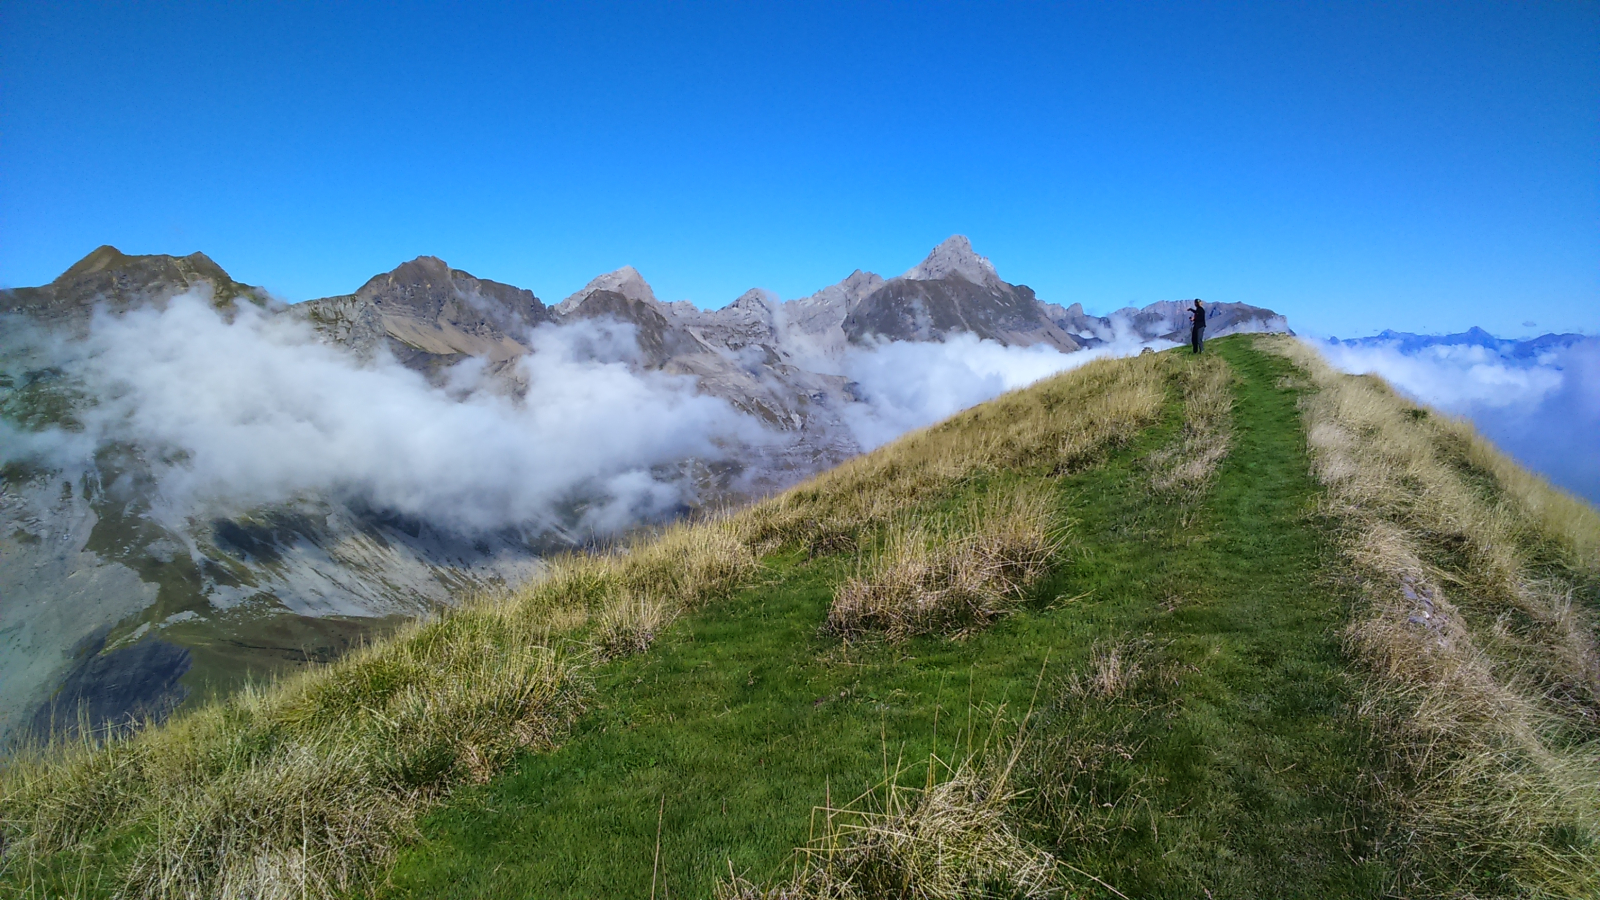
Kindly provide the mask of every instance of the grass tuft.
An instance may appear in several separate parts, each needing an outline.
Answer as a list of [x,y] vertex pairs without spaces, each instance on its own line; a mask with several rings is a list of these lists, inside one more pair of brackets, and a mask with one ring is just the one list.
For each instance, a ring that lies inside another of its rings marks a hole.
[[828,615],[828,628],[844,637],[872,630],[882,631],[890,640],[902,640],[912,635],[967,630],[984,626],[1019,605],[1026,598],[1026,589],[1046,571],[1066,540],[1057,524],[1052,493],[1047,485],[1025,484],[972,505],[953,518],[899,521],[890,526],[878,549],[838,589]]
[[595,643],[603,659],[613,659],[646,651],[671,621],[671,615],[663,604],[638,597],[622,597],[614,601],[601,612],[596,625]]
[[717,900],[844,900],[848,898],[907,898],[911,900],[963,900],[967,898],[1002,897],[1026,900],[1064,896],[1060,864],[1051,854],[1025,841],[1012,818],[1020,793],[1010,785],[1010,764],[969,758],[933,784],[933,774],[945,765],[934,757],[929,762],[929,785],[909,788],[893,778],[849,808],[816,810],[825,822],[823,836],[799,851],[796,871],[787,882],[764,887],[735,876],[716,890]]

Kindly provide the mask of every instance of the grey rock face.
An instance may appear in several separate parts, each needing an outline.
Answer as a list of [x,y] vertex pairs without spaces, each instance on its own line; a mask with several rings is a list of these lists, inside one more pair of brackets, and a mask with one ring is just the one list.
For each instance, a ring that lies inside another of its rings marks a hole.
[[474,277],[433,257],[419,257],[385,274],[374,277],[354,293],[309,301],[290,307],[290,314],[306,320],[328,337],[366,357],[382,346],[409,367],[431,373],[469,357],[482,357],[498,364],[526,353],[525,335],[530,328],[554,320],[554,314],[530,291]]
[[965,236],[956,235],[937,246],[924,261],[900,277],[877,286],[852,306],[842,326],[848,341],[867,344],[875,340],[935,341],[964,331],[1005,345],[1023,346],[1044,343],[1068,353],[1082,348],[1080,342],[1052,322],[1030,288],[1004,283],[988,259],[976,254]]
[[891,280],[860,302],[846,319],[843,328],[848,339],[855,343],[869,343],[874,340],[940,341],[953,334],[966,332],[1009,346],[1028,346],[1042,342],[1068,353],[1082,348],[1080,342],[1048,320],[1030,288],[1003,284],[991,286],[978,285],[958,274],[938,279],[916,280],[903,277]]
[[954,235],[940,244],[919,264],[901,276],[904,280],[917,281],[942,281],[954,278],[959,278],[984,288],[997,289],[1005,285],[992,263],[985,257],[978,255],[973,249],[968,238],[963,235]]
[[607,288],[597,288],[589,291],[571,303],[563,301],[560,321],[567,322],[589,319],[609,319],[634,326],[642,363],[650,368],[661,368],[674,358],[701,353],[708,349],[691,334],[669,319],[661,305],[652,299],[640,298]]
[[629,265],[597,277],[589,282],[584,288],[566,298],[555,308],[558,314],[564,315],[570,312],[590,294],[597,291],[603,291],[617,293],[630,300],[653,305],[658,303],[652,290],[633,266]]
[[[1189,338],[1191,301],[1159,301],[1142,308],[1128,307],[1104,317],[1088,315],[1078,303],[1066,308],[1053,304],[1043,305],[1046,316],[1061,329],[1077,337],[1086,348],[1119,339],[1143,341],[1168,340],[1183,343]],[[1292,334],[1285,317],[1270,310],[1241,303],[1207,303],[1207,336],[1213,338],[1230,334],[1271,332]]]
[[[71,723],[77,714],[56,696],[58,681],[68,673],[99,721],[116,721],[139,711],[165,712],[189,690],[164,681],[160,697],[117,686],[126,681],[154,685],[125,666],[84,662],[82,644],[92,638],[99,641],[92,654],[109,654],[145,641],[160,641],[196,651],[196,663],[173,676],[189,675],[193,686],[281,670],[283,661],[253,633],[283,632],[286,651],[326,630],[314,623],[332,617],[348,622],[417,615],[454,602],[462,592],[519,582],[537,572],[544,547],[573,545],[562,533],[483,535],[467,539],[379,511],[329,498],[261,508],[228,518],[172,523],[151,516],[151,483],[136,448],[112,448],[75,477],[39,466],[8,466],[0,479],[0,640],[0,733],[38,719],[40,704],[50,705],[48,717]],[[145,649],[118,659],[175,661],[176,657]],[[360,626],[343,627],[358,639]]]

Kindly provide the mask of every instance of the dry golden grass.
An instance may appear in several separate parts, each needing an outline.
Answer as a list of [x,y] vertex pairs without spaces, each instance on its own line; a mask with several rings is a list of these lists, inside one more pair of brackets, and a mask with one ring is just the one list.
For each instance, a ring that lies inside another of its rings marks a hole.
[[[1403,400],[1378,379],[1337,374],[1310,347],[1288,338],[1264,338],[1257,345],[1291,359],[1317,388],[1302,404],[1315,473],[1327,490],[1327,510],[1344,524],[1346,555],[1362,581],[1369,605],[1348,631],[1349,642],[1372,674],[1366,710],[1390,726],[1392,754],[1408,785],[1393,785],[1391,799],[1405,817],[1405,853],[1412,895],[1480,895],[1592,897],[1600,894],[1600,661],[1593,612],[1573,602],[1574,589],[1600,575],[1600,515],[1507,459],[1462,422],[1431,413]],[[1467,881],[1478,871],[1504,873],[1492,887]]]
[[967,630],[982,627],[1023,601],[1027,587],[1045,572],[1065,541],[1056,519],[1053,493],[1048,483],[1026,482],[983,499],[951,517],[899,520],[891,524],[876,551],[863,557],[858,572],[838,587],[827,619],[830,630],[846,636],[876,629],[895,641],[917,634]]
[[1101,699],[1112,699],[1125,693],[1144,675],[1144,667],[1131,645],[1114,644],[1097,648],[1091,657],[1088,669],[1084,672],[1076,674],[1068,683],[1068,693],[1080,697],[1093,697]]
[[759,551],[796,544],[817,553],[856,548],[863,531],[887,524],[908,509],[937,500],[963,480],[979,474],[1009,472],[1038,475],[1062,474],[1088,466],[1157,421],[1167,393],[1167,384],[1176,368],[1169,354],[1099,360],[959,414],[939,424],[911,434],[889,446],[851,460],[801,486],[757,505],[739,516],[746,542]]
[[362,888],[411,834],[416,818],[458,783],[487,780],[521,750],[551,747],[583,705],[583,658],[556,649],[562,638],[590,629],[602,656],[642,650],[673,616],[732,590],[756,572],[757,561],[725,520],[668,528],[651,539],[614,552],[554,560],[546,577],[506,596],[475,600],[435,621],[413,624],[392,639],[275,686],[241,693],[228,701],[106,744],[59,745],[11,763],[0,776],[0,826],[7,839],[7,862],[38,860],[112,834],[105,829],[146,829],[149,835],[121,874],[124,894],[135,898],[330,897]]
[[[822,836],[797,852],[796,872],[785,882],[762,887],[735,875],[717,890],[717,900],[853,900],[857,898],[907,898],[911,900],[967,900],[989,896],[1026,900],[1066,896],[1061,864],[1049,853],[1030,844],[1012,823],[1019,795],[1009,780],[1016,753],[1007,758],[975,755],[952,769],[936,758],[930,759],[928,784],[909,788],[891,776],[875,791],[842,808],[820,807],[814,815],[823,820]],[[934,780],[941,769],[946,778]]]
[[601,655],[609,659],[646,651],[657,637],[671,622],[674,616],[665,605],[638,597],[621,597],[613,601],[599,613],[595,628],[595,644]]
[[[758,558],[741,539],[738,520],[723,515],[697,524],[679,523],[650,534],[639,535],[626,546],[602,552],[567,555],[550,561],[543,576],[497,599],[496,604],[521,617],[545,622],[557,630],[573,633],[593,624],[606,634],[630,621],[645,626],[654,621],[662,628],[680,613],[731,593],[755,575],[760,567]],[[598,634],[602,644],[609,638]]]
[[55,746],[43,755],[16,759],[5,769],[0,799],[9,865],[24,864],[107,837],[107,827],[148,831],[122,874],[122,896],[151,898],[321,896],[358,889],[408,834],[417,814],[459,781],[484,779],[521,749],[548,747],[581,706],[582,689],[572,663],[549,645],[547,630],[476,604],[441,620],[413,625],[395,639],[273,688],[251,691],[123,740]]
[[1225,362],[1218,356],[1199,356],[1179,370],[1178,381],[1183,402],[1184,418],[1182,431],[1174,445],[1152,453],[1150,463],[1155,470],[1151,484],[1159,493],[1192,496],[1203,490],[1215,476],[1218,464],[1228,453],[1233,400],[1232,377]]

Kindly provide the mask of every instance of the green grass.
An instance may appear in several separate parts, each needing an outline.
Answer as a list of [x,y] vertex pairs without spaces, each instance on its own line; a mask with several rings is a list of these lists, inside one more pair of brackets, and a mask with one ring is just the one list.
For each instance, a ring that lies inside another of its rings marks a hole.
[[[1060,875],[1070,897],[1592,896],[1595,820],[1595,593],[1600,517],[1514,466],[1460,424],[1410,412],[1379,383],[1338,375],[1291,340],[1240,336],[1217,341],[1201,360],[1179,353],[1097,362],[951,418],[742,512],[645,536],[614,552],[553,560],[550,577],[464,606],[326,665],[99,747],[61,747],[0,772],[0,888],[25,896],[300,896],[475,897],[708,896],[736,877],[739,898],[836,898],[853,862],[793,880],[796,847],[844,833],[842,859],[869,860],[879,884],[899,884],[907,869],[885,844],[833,830],[818,806],[857,810],[884,835],[919,835],[904,860],[953,859],[944,884],[990,884],[1002,856]],[[1022,508],[1039,557],[994,583],[984,612],[895,629],[893,615],[836,627],[851,584],[913,574],[890,606],[914,612],[938,597],[964,598],[949,562],[1001,533],[994,510]],[[1005,840],[948,856],[925,839],[1004,831]]]
[[[853,557],[770,556],[767,580],[726,602],[681,618],[649,652],[600,669],[593,706],[560,750],[523,757],[511,771],[482,787],[463,790],[424,822],[422,839],[404,852],[384,893],[394,897],[580,897],[649,895],[706,896],[732,870],[760,882],[782,878],[795,848],[812,836],[812,808],[848,802],[906,761],[913,782],[936,741],[948,759],[970,725],[981,740],[998,714],[1014,721],[1035,707],[1027,768],[1059,772],[1076,736],[1102,737],[1063,802],[1018,811],[1035,842],[1132,896],[1377,896],[1388,875],[1372,846],[1384,823],[1365,793],[1372,755],[1367,731],[1355,715],[1339,638],[1352,599],[1337,586],[1331,532],[1318,520],[1294,391],[1277,386],[1290,367],[1235,338],[1211,342],[1236,373],[1231,450],[1210,489],[1196,498],[1168,499],[1150,491],[1149,455],[1179,439],[1176,400],[1164,421],[1098,467],[1053,481],[1063,515],[1073,520],[1070,549],[1020,612],[960,642],[936,637],[845,645],[822,630],[835,586],[850,573]],[[1120,644],[1146,672],[1113,697],[1073,692],[1071,677]],[[1003,485],[1004,477],[964,481],[963,495]],[[1074,879],[1075,891],[1111,896],[1085,878]]]

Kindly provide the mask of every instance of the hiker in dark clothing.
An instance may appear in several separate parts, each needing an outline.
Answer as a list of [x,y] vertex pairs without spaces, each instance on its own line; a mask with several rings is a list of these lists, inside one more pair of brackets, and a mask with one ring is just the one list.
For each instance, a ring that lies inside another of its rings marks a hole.
[[1204,333],[1206,323],[1206,312],[1201,299],[1195,298],[1194,305],[1190,310],[1191,320],[1191,340],[1192,352],[1197,354],[1203,351]]

